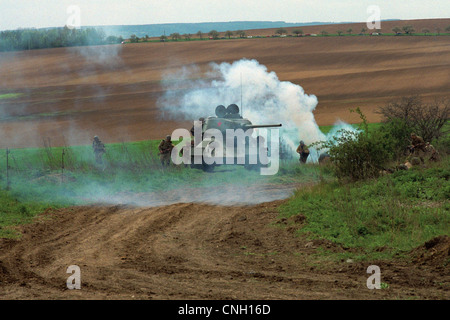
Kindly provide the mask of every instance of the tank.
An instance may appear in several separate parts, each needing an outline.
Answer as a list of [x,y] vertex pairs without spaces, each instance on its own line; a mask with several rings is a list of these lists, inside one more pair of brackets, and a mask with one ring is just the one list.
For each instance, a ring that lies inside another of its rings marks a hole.
[[[202,153],[209,148],[211,143],[215,141],[215,137],[205,137],[205,132],[210,129],[215,129],[221,132],[223,139],[222,147],[223,157],[222,164],[229,164],[228,162],[232,158],[232,164],[243,165],[248,169],[259,168],[261,164],[258,151],[261,143],[265,144],[262,137],[255,137],[256,149],[250,147],[250,139],[252,139],[249,135],[257,128],[266,128],[281,127],[283,124],[261,124],[255,125],[249,120],[241,116],[239,108],[236,104],[232,104],[227,107],[220,105],[216,107],[215,112],[216,116],[211,116],[204,119],[202,126],[202,142],[196,146],[193,139],[191,146],[191,167],[201,169],[205,171],[209,171],[213,170],[217,163],[207,164],[202,155],[202,164],[194,164],[194,148],[201,148]],[[242,129],[247,135],[243,139],[239,139],[235,135],[232,149],[226,147],[227,129],[234,129],[232,130]],[[244,155],[238,158],[238,150],[245,150]],[[254,159],[257,159],[256,164],[250,164],[250,159]],[[226,155],[231,155],[228,160]],[[214,157],[214,151],[210,154]]]

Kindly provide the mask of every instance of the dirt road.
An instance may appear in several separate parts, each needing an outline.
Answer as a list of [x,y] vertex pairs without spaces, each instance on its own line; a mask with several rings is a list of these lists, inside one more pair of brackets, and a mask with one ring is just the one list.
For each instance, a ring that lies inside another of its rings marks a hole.
[[[202,204],[183,203],[157,207],[97,206],[80,207],[48,212],[40,216],[34,224],[21,227],[24,236],[19,240],[0,240],[0,299],[275,299],[406,299],[410,298],[433,299],[446,299],[450,297],[448,288],[449,276],[448,269],[442,269],[442,262],[434,264],[436,258],[448,257],[450,241],[445,237],[412,252],[415,263],[372,261],[361,263],[341,261],[330,261],[321,257],[319,248],[341,252],[347,251],[323,240],[308,241],[304,236],[296,236],[295,232],[305,221],[301,219],[279,219],[277,209],[283,200],[249,206],[217,206]],[[380,266],[383,283],[389,284],[388,288],[373,291],[367,288],[367,267],[373,264]],[[67,268],[72,265],[79,265],[81,273],[81,290],[70,290],[66,288]]]

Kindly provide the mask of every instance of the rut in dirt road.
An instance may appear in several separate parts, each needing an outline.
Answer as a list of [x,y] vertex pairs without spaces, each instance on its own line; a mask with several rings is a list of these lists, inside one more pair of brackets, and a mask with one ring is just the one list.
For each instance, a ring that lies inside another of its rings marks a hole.
[[[416,290],[406,283],[395,292],[368,290],[366,286],[366,264],[325,263],[319,267],[315,265],[314,256],[319,245],[332,250],[345,250],[325,241],[309,241],[304,237],[295,236],[295,231],[305,222],[300,219],[279,219],[277,208],[284,201],[279,201],[249,206],[217,206],[202,204],[179,204],[149,208],[122,206],[102,207],[98,206],[76,207],[42,214],[33,225],[22,226],[23,237],[19,240],[0,240],[0,299],[291,299],[364,299],[383,298]],[[81,271],[81,290],[67,290],[66,281],[69,276],[66,272],[69,265],[78,265]],[[442,293],[438,291],[427,294],[437,297]],[[393,272],[407,268],[398,265]],[[421,289],[424,293],[431,287],[426,285]],[[409,276],[412,280],[416,273],[410,272]]]

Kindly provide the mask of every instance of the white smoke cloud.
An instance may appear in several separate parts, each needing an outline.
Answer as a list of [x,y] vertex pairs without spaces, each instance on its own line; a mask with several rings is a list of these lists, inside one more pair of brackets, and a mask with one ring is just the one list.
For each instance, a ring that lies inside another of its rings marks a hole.
[[294,151],[301,139],[307,144],[325,140],[326,136],[321,132],[315,120],[313,112],[318,103],[317,96],[306,94],[301,86],[287,81],[280,81],[275,72],[268,72],[267,67],[254,60],[243,59],[232,63],[211,64],[211,70],[205,75],[212,80],[195,80],[189,79],[190,71],[198,69],[185,68],[178,73],[166,75],[163,82],[166,86],[165,95],[158,101],[163,117],[194,120],[203,117],[213,115],[217,104],[226,106],[233,103],[240,106],[244,118],[248,118],[254,124],[272,124],[281,123],[283,127],[282,137]]
[[336,140],[341,136],[343,131],[357,132],[359,130],[357,129],[351,125],[342,121],[343,120],[338,120],[333,126],[333,128],[328,132],[326,136],[326,140],[328,140],[332,139]]

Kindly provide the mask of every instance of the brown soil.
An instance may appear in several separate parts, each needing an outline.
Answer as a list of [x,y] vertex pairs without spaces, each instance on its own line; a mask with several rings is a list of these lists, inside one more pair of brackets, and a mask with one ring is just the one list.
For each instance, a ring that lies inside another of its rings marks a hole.
[[[213,299],[294,299],[449,299],[449,269],[442,264],[443,259],[436,263],[422,263],[426,258],[421,258],[413,263],[404,262],[368,261],[363,263],[329,261],[316,254],[319,247],[344,253],[346,249],[321,240],[309,241],[304,237],[299,237],[294,234],[306,221],[301,218],[279,220],[277,209],[283,200],[251,206],[218,206],[180,203],[167,206],[148,208],[125,206],[87,206],[47,212],[34,223],[21,228],[23,235],[20,240],[0,240],[0,299]],[[411,259],[418,254],[429,255],[431,250],[448,260],[449,237],[439,239],[412,252]],[[374,264],[381,268],[381,282],[389,284],[388,288],[373,291],[367,288],[367,267]],[[81,290],[69,290],[66,286],[69,265],[78,265],[81,271]]]
[[[32,224],[19,228],[23,235],[20,240],[0,239],[0,299],[405,299],[410,298],[449,299],[448,237],[436,239],[410,252],[411,259],[391,261],[341,262],[329,261],[319,254],[319,247],[339,252],[347,251],[326,241],[310,241],[294,234],[305,222],[303,218],[278,220],[277,206],[284,200],[245,206],[223,206],[193,203],[176,203],[159,207],[102,206],[79,207],[44,213]],[[380,121],[375,108],[392,99],[413,93],[421,94],[426,99],[449,97],[450,37],[419,37],[366,37],[286,38],[142,44],[118,46],[117,64],[113,67],[104,65],[98,59],[86,60],[79,49],[67,48],[0,54],[0,93],[23,93],[18,99],[0,99],[0,148],[10,147],[43,146],[42,140],[49,138],[52,145],[88,144],[96,133],[106,143],[160,138],[180,126],[190,128],[192,122],[160,121],[156,102],[162,93],[161,79],[164,72],[177,70],[182,66],[196,64],[202,72],[210,62],[230,62],[244,58],[255,58],[280,78],[301,85],[307,94],[315,94],[320,102],[314,114],[320,126],[332,124],[338,118],[351,122],[359,120],[347,110],[359,105],[370,121]],[[367,290],[367,267],[374,264],[381,268],[382,281],[390,288],[378,290]],[[66,289],[67,269],[71,264],[81,267],[82,290]],[[100,46],[96,52],[98,57],[103,52]],[[450,20],[437,21],[448,25]]]
[[[355,37],[340,37],[266,38],[258,39],[130,44],[106,47],[66,48],[9,53],[0,53],[0,93],[24,93],[18,99],[0,99],[0,118],[2,133],[0,148],[10,147],[43,146],[43,139],[49,139],[52,145],[89,144],[94,135],[99,135],[104,142],[114,142],[153,139],[158,139],[180,127],[190,128],[193,121],[167,121],[161,119],[156,100],[162,96],[164,88],[160,85],[164,74],[194,64],[199,67],[199,73],[192,77],[202,77],[210,62],[231,62],[244,58],[255,59],[272,71],[283,81],[290,81],[303,87],[306,93],[317,95],[319,103],[314,113],[319,125],[332,125],[338,118],[352,123],[360,121],[358,116],[348,110],[360,106],[370,122],[378,122],[381,118],[375,112],[378,107],[393,99],[412,94],[420,94],[426,101],[449,96],[449,86],[450,36],[417,36],[395,37],[359,36]],[[431,30],[434,25],[450,25],[450,19],[419,21]],[[110,55],[105,49],[117,50],[117,56],[112,53],[113,64],[103,64],[101,58]],[[411,24],[418,30],[418,21]],[[213,114],[215,106],[210,106]]]

